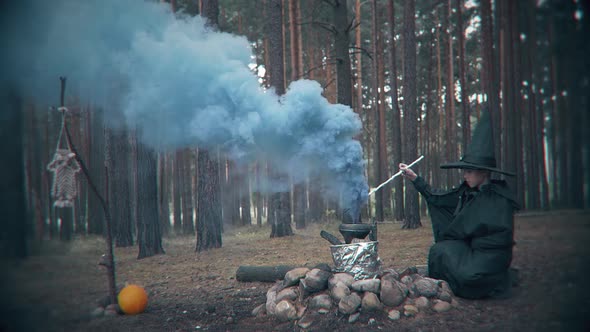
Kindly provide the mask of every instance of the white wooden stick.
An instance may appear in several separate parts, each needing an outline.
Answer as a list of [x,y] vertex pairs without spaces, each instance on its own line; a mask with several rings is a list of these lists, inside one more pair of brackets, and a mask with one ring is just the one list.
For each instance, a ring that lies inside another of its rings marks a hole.
[[[403,172],[401,170],[394,174],[394,175],[384,182],[377,187],[370,191],[368,195],[370,196],[372,194],[388,183],[396,177],[400,175]],[[414,165],[420,161],[425,157],[422,155],[416,160],[407,166],[407,168],[411,168]]]

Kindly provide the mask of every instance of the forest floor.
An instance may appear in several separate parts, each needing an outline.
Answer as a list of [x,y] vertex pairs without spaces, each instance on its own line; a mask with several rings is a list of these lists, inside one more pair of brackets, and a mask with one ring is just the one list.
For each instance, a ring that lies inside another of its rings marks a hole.
[[[106,295],[106,279],[104,271],[97,263],[104,250],[104,241],[95,237],[78,239],[67,245],[51,242],[44,244],[37,254],[19,263],[3,263],[0,290],[0,331],[227,331],[299,331],[294,323],[281,323],[268,316],[254,317],[250,314],[256,306],[265,302],[265,293],[273,284],[255,282],[247,283],[235,281],[235,273],[239,265],[279,265],[312,266],[318,263],[332,263],[328,242],[318,236],[321,228],[337,235],[337,222],[320,225],[314,224],[290,237],[269,239],[269,227],[245,227],[225,231],[223,247],[196,255],[194,237],[174,237],[163,240],[166,254],[137,260],[137,247],[116,249],[117,284],[134,283],[144,286],[149,295],[149,305],[144,313],[133,316],[110,316],[92,318],[91,313],[99,299]],[[560,211],[556,212],[516,216],[513,266],[520,270],[520,285],[515,288],[511,298],[503,300],[459,300],[459,306],[446,313],[420,313],[415,317],[389,321],[385,313],[363,314],[355,324],[349,324],[347,318],[330,313],[310,327],[311,331],[566,331],[590,331],[590,244],[590,213],[578,211]],[[429,220],[423,220],[423,228],[403,231],[398,223],[379,224],[379,253],[384,266],[398,269],[426,263],[427,252],[432,240]],[[375,318],[377,323],[369,326],[369,318]]]

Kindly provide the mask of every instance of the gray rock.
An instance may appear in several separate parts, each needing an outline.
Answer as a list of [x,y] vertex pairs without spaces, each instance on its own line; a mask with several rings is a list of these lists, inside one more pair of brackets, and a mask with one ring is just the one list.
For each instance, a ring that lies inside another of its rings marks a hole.
[[396,310],[390,310],[388,314],[388,318],[393,321],[399,320],[401,316],[401,315],[400,311]]
[[320,314],[326,314],[330,312],[330,310],[329,309],[321,308],[316,311]]
[[305,278],[300,281],[302,283],[305,290],[310,293],[321,291],[327,288],[328,284],[328,280],[332,273],[318,269],[313,269],[307,273]]
[[294,301],[298,298],[298,293],[297,295],[296,287],[290,287],[282,290],[277,294],[275,302],[279,302],[285,299],[287,300]]
[[418,265],[416,266],[417,274],[424,276],[427,276],[428,274],[428,265]]
[[380,294],[380,298],[383,304],[393,307],[399,305],[405,300],[406,296],[406,292],[402,288],[400,283],[396,281],[391,281],[386,279],[382,280]]
[[418,314],[419,310],[416,306],[412,305],[404,305],[404,314],[406,317],[410,317],[414,316]]
[[309,305],[310,309],[321,309],[321,308],[330,310],[332,306],[332,300],[329,295],[325,294],[320,295],[315,296],[310,300]]
[[432,280],[434,279],[426,278],[422,278],[418,279],[413,283],[412,290],[420,296],[424,296],[429,298],[434,297],[437,295],[438,291],[438,285]]
[[332,288],[334,287],[340,282],[347,286],[346,287],[350,288],[353,282],[355,281],[353,276],[347,273],[335,273],[329,280],[329,287]]
[[382,307],[382,305],[379,299],[375,293],[371,292],[365,292],[362,299],[361,307],[363,312],[367,312],[380,310]]
[[452,297],[454,294],[447,281],[443,280],[440,280],[439,285],[439,286],[442,292],[443,291],[449,293]]
[[116,313],[117,314],[121,314],[122,312],[118,304],[110,304],[105,307],[105,315],[107,311],[112,311]]
[[449,302],[443,301],[436,301],[435,305],[434,303],[433,310],[436,312],[440,312],[438,313],[449,311],[452,307],[452,306]]
[[365,280],[360,280],[353,282],[351,288],[356,291],[361,292],[372,292],[376,294],[378,294],[380,289],[381,280],[379,279],[369,279]]
[[283,321],[288,321],[297,319],[297,311],[294,305],[288,301],[284,300],[277,303],[275,310],[275,315],[278,320]]
[[265,314],[266,314],[266,304],[262,304],[258,306],[252,311],[252,315],[256,317],[261,316]]
[[418,309],[423,310],[427,309],[429,306],[429,301],[426,297],[422,296],[420,297],[419,297],[414,300],[414,304]]
[[301,319],[304,315],[307,309],[305,306],[299,306],[295,307],[297,308],[297,315],[298,319]]
[[343,314],[351,314],[357,311],[357,310],[360,306],[362,301],[360,297],[357,293],[351,293],[351,294],[343,298],[339,303],[339,311]]
[[376,325],[377,323],[376,319],[374,318],[370,318],[368,322],[368,325],[371,326]]
[[105,309],[104,312],[104,316],[117,316],[118,314],[118,312],[114,310],[109,309]]
[[456,308],[460,306],[460,302],[455,298],[453,298],[451,304],[454,308]]
[[392,268],[388,268],[388,269],[383,270],[382,275],[382,279],[386,277],[391,278],[392,278],[399,281],[400,279],[400,275],[396,270]]
[[413,280],[411,276],[407,275],[405,276],[403,276],[400,281],[406,285],[407,287],[411,286],[414,280]]
[[277,283],[267,291],[266,298],[266,312],[270,315],[274,315],[275,313],[276,305],[277,289],[281,286],[279,285],[281,284]]
[[340,282],[338,282],[335,287],[332,288],[331,295],[336,301],[340,301],[343,298],[351,293],[350,289],[344,283]]
[[103,307],[97,307],[91,312],[91,316],[92,318],[96,318],[104,316],[105,311]]
[[307,329],[313,325],[314,321],[312,315],[307,314],[309,315],[304,315],[297,323],[299,327],[303,329]]
[[438,295],[438,298],[443,301],[451,303],[453,299],[451,294],[445,291],[441,291]]
[[348,322],[352,324],[353,323],[357,322],[360,317],[360,313],[358,311],[357,313],[351,314],[349,317]]
[[300,279],[304,278],[309,271],[309,268],[305,268],[301,267],[303,268],[296,268],[287,272],[285,275],[284,280],[284,286],[287,287],[296,285],[299,283]]

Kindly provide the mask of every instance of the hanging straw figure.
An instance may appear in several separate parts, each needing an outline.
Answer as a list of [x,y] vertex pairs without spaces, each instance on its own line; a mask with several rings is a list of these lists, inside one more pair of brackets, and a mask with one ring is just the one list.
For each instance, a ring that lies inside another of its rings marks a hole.
[[71,149],[71,144],[67,135],[65,135],[65,140],[66,144],[65,148],[61,148],[65,129],[67,108],[62,106],[57,109],[62,112],[62,123],[55,154],[52,161],[48,164],[47,169],[53,173],[53,184],[51,194],[54,199],[54,207],[73,207],[75,199],[77,195],[77,188],[76,175],[80,170],[80,166],[76,158],[76,154]]

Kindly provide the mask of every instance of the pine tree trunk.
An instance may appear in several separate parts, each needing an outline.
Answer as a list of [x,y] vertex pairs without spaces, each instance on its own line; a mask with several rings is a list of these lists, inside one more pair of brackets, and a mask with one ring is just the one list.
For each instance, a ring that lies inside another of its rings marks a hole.
[[470,125],[469,101],[468,96],[466,76],[465,53],[465,35],[463,24],[463,0],[455,0],[455,6],[457,21],[457,31],[459,55],[459,69],[461,92],[462,120],[461,122],[462,126],[462,154],[464,154],[469,143],[471,134]]
[[130,175],[129,170],[129,148],[127,132],[125,129],[112,129],[107,131],[109,145],[110,155],[108,171],[109,189],[109,195],[108,199],[113,225],[112,224],[115,242],[116,247],[124,247],[133,246],[134,242],[133,239],[129,182]]
[[[379,48],[378,43],[379,33],[377,28],[378,24],[377,4],[376,0],[371,1],[372,9],[372,52],[373,56],[372,63],[372,86],[371,109],[373,113],[374,125],[376,136],[374,150],[375,151],[373,161],[374,177],[373,175],[374,182],[373,186],[376,187],[380,184],[385,181],[385,174],[383,174],[382,160],[387,157],[383,153],[382,143],[385,143],[384,121],[384,117],[379,106],[380,97],[379,88],[379,64],[378,57]],[[375,219],[379,221],[384,221],[384,190],[388,189],[384,187],[375,193]]]
[[[275,88],[276,93],[280,96],[285,93],[283,39],[283,13],[282,0],[269,0],[267,3],[267,13],[268,17],[267,21],[269,49],[269,63],[270,85]],[[271,194],[269,203],[272,207],[272,213],[269,217],[269,221],[272,226],[271,237],[279,237],[292,235],[291,222],[290,193],[289,190]],[[273,170],[271,179],[280,183],[287,183],[288,179],[283,175],[279,175],[277,170]]]
[[138,182],[137,200],[138,208],[138,240],[139,250],[138,259],[149,257],[159,254],[165,253],[162,247],[162,242],[158,209],[157,176],[157,161],[155,152],[141,142],[137,142]]
[[[415,0],[409,0],[404,3],[404,32],[403,36],[404,46],[404,68],[403,72],[404,92],[404,121],[406,144],[407,150],[403,156],[409,160],[415,160],[417,157],[417,119],[416,96],[416,47],[415,24]],[[418,202],[418,193],[411,184],[407,183],[406,188],[405,206],[406,218],[404,222],[403,228],[408,229],[413,229],[421,227]]]
[[159,159],[158,157],[159,165],[158,177],[159,181],[159,206],[161,227],[162,235],[164,236],[169,235],[171,230],[170,217],[169,195],[170,189],[170,179],[169,175],[171,174],[169,153],[164,152],[159,154]]
[[[390,143],[392,147],[391,164],[394,169],[397,169],[399,163],[403,162],[403,146],[401,129],[402,129],[400,112],[398,100],[397,64],[395,34],[395,9],[393,0],[388,0],[388,17],[390,29],[389,70],[390,75],[389,79],[391,88],[390,92],[390,96],[392,100],[391,129],[390,128],[391,139]],[[403,181],[395,181],[393,185],[394,189],[394,195],[393,216],[395,220],[400,221],[404,219],[404,206]]]
[[173,162],[174,164],[174,171],[173,202],[173,214],[174,222],[173,226],[175,234],[181,234],[182,232],[181,205],[181,200],[183,188],[183,177],[182,166],[184,162],[183,158],[184,156],[182,150],[178,149],[175,153]]
[[23,131],[22,100],[9,92],[1,91],[2,94],[7,93],[1,99],[5,102],[4,109],[0,114],[0,142],[3,155],[3,161],[0,165],[0,170],[3,175],[0,180],[3,189],[0,192],[0,205],[3,215],[3,223],[0,229],[0,256],[9,259],[23,259],[28,255],[26,245],[27,239],[25,219],[27,219],[26,212],[26,196],[24,184],[23,143],[24,135]]
[[188,235],[194,235],[194,219],[192,187],[192,167],[193,155],[191,149],[184,149],[182,152],[183,156],[182,173],[183,177],[182,190],[182,209],[183,219],[182,224],[183,234]]
[[[452,161],[457,160],[457,149],[458,143],[456,137],[456,131],[455,100],[455,88],[454,63],[453,44],[451,18],[452,14],[451,5],[451,0],[449,0],[445,7],[447,12],[445,16],[446,27],[448,31],[447,39],[448,43],[447,48],[447,82],[445,103],[446,109],[445,115],[446,119],[446,157],[448,161]],[[449,171],[447,179],[447,186],[451,187],[457,184],[458,179],[455,171]]]
[[220,248],[222,245],[222,219],[220,193],[219,175],[215,176],[210,176],[213,174],[219,174],[219,163],[211,157],[208,151],[199,149],[198,154],[198,191],[196,238],[197,237],[196,251],[200,252],[215,248]]

